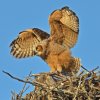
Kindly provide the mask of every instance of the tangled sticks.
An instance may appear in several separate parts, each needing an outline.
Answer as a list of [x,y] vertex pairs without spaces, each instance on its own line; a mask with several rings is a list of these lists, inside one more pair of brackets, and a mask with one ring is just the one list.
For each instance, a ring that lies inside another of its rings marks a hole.
[[[24,88],[21,93],[14,96],[14,93],[12,100],[99,100],[100,96],[100,72],[93,72],[98,68],[96,68],[91,71],[87,73],[83,71],[78,74],[79,75],[72,74],[68,75],[53,73],[46,73],[34,74],[33,76],[31,73],[27,79],[28,80],[22,80],[13,76],[10,74],[4,71],[4,72],[12,78],[17,80],[21,82],[32,84],[36,88],[33,91],[28,94],[27,94],[24,96],[23,97]],[[25,84],[24,87],[25,89]]]

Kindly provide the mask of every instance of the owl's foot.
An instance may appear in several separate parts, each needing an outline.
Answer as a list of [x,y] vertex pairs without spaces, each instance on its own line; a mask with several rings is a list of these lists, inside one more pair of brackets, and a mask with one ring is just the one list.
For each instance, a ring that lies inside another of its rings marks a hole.
[[51,69],[50,73],[53,74],[60,74],[62,72],[56,71],[58,70],[52,71]]

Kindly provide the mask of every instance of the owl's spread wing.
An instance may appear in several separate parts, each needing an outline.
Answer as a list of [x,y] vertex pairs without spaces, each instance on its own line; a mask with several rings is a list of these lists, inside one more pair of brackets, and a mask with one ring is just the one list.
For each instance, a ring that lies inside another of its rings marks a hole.
[[78,38],[79,28],[79,20],[75,13],[67,7],[63,7],[62,9],[56,10],[53,12],[51,14],[49,18],[49,21],[51,29],[51,36],[54,37],[54,41],[55,40],[59,42],[59,41],[63,43],[69,47],[70,48],[72,48],[76,43]]
[[32,28],[34,29],[29,29],[25,31],[20,32],[18,38],[13,41],[12,42],[10,46],[11,46],[11,54],[17,58],[23,58],[31,56],[34,56],[35,54],[35,48],[38,44],[39,43],[43,40],[49,37],[49,34],[37,28]]

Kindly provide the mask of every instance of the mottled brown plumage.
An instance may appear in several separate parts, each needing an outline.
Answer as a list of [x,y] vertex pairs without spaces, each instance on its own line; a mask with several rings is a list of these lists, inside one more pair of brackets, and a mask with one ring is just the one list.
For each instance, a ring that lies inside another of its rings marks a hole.
[[80,68],[80,62],[79,58],[76,58],[72,57],[70,49],[71,48],[76,44],[79,32],[79,22],[78,18],[74,12],[67,7],[63,7],[63,8],[53,11],[49,17],[49,21],[51,32],[50,30],[50,35],[47,33],[37,28],[29,29],[25,31],[21,32],[20,33],[17,39],[14,40],[11,44],[11,54],[17,58],[23,58],[36,55],[40,56],[51,68],[52,73],[53,72],[56,71],[63,72],[61,71],[66,71],[70,72],[74,71],[74,72]]

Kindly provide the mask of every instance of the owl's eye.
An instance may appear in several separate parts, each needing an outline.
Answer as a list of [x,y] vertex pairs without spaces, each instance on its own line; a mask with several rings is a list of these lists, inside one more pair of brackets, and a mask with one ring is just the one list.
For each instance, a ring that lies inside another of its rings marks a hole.
[[39,44],[36,48],[36,51],[41,52],[43,51],[43,47],[40,45]]

